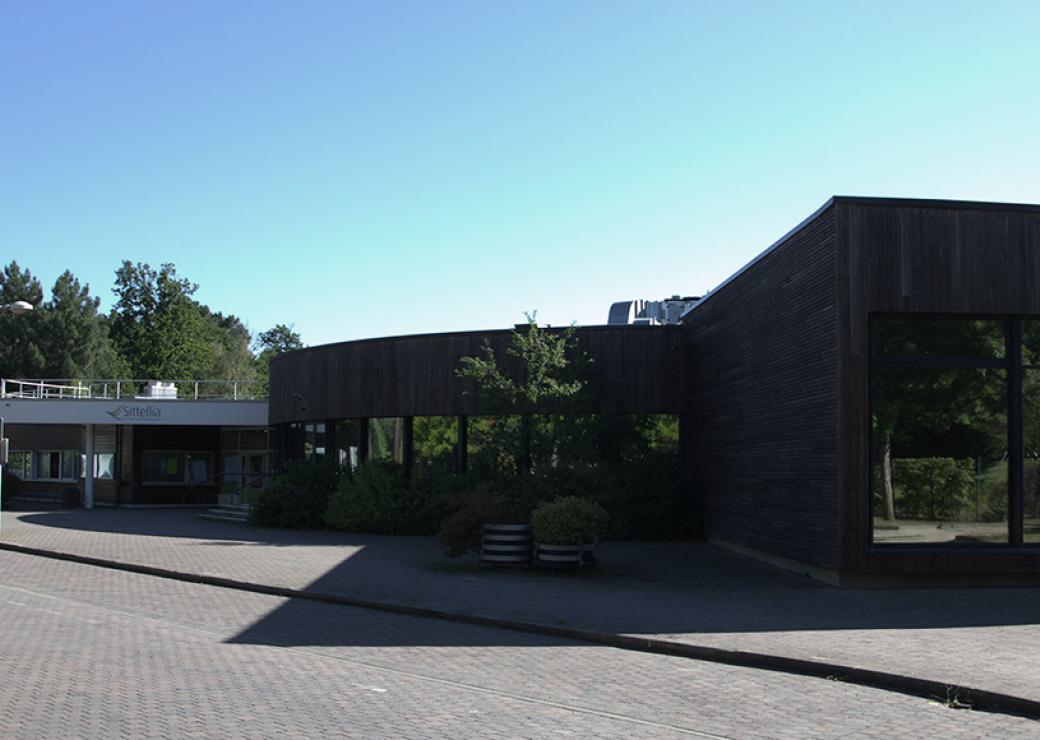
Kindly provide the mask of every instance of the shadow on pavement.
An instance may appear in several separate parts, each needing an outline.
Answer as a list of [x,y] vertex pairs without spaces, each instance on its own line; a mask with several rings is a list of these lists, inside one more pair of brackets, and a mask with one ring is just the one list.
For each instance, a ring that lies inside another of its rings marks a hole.
[[[600,549],[601,568],[576,576],[520,571],[482,571],[473,560],[448,561],[431,538],[360,535],[346,533],[258,529],[201,520],[197,511],[94,510],[21,514],[21,524],[103,534],[172,538],[137,544],[138,562],[174,568],[204,547],[213,551],[211,573],[232,579],[285,585],[278,575],[298,554],[269,548],[343,547],[345,557],[307,584],[308,574],[293,584],[310,592],[604,632],[659,635],[855,630],[938,629],[1040,624],[1040,590],[1032,588],[835,589],[704,543],[602,543]],[[395,631],[368,626],[348,609],[332,610],[304,600],[289,600],[232,639],[236,642],[287,644],[391,645],[437,644],[421,618],[410,629]],[[485,639],[559,644],[493,630]],[[461,625],[456,640],[478,628]],[[313,560],[310,568],[325,567],[324,561]],[[43,547],[30,537],[23,544]],[[315,615],[338,614],[335,620]],[[221,573],[222,563],[235,563]]]

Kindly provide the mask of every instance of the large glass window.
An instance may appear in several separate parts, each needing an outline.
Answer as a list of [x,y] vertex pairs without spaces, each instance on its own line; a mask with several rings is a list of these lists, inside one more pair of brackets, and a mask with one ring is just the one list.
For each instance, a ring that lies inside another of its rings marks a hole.
[[32,452],[28,451],[12,450],[9,455],[9,461],[6,469],[17,477],[23,480],[28,480],[32,478]]
[[978,545],[1007,544],[1013,538],[1009,526],[1011,467],[1008,404],[1012,360],[1006,356],[1008,321],[916,318],[912,319],[877,319],[872,322],[872,485],[873,543],[880,544]]
[[1007,372],[998,368],[882,368],[875,371],[873,431],[874,447],[874,543],[986,544],[1008,542]]
[[75,480],[76,476],[77,463],[80,453],[76,450],[46,450],[36,452],[35,478],[45,480]]
[[142,455],[142,481],[146,484],[185,484],[198,485],[211,483],[211,454],[207,452],[159,451],[145,451]]
[[1021,320],[1021,351],[1023,364],[1022,375],[1022,454],[1023,458],[1022,493],[1023,543],[1028,544],[1040,544],[1040,320]]
[[400,417],[388,417],[386,418],[373,418],[369,420],[369,459],[403,463],[404,437],[404,419]]

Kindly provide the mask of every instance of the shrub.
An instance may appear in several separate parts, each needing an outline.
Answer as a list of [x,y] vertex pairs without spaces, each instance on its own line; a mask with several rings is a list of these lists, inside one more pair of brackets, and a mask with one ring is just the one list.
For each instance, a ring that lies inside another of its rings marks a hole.
[[975,489],[974,467],[971,460],[937,457],[927,458],[901,458],[893,461],[893,479],[897,517],[904,519],[947,520],[956,518],[967,506]]
[[569,545],[595,541],[606,525],[607,521],[607,513],[602,507],[594,502],[574,496],[567,496],[539,505],[532,515],[532,530],[536,542],[549,545]]
[[325,514],[325,521],[330,527],[350,531],[383,534],[431,534],[436,532],[444,513],[446,501],[460,486],[461,477],[442,467],[431,466],[418,470],[412,481],[406,481],[399,466],[391,462],[370,460],[361,464],[351,477],[341,479],[336,491],[332,496]]
[[296,461],[290,464],[284,473],[272,479],[260,495],[250,514],[251,523],[260,526],[286,528],[322,528],[324,524],[323,516],[336,483],[337,469],[331,462]]
[[505,495],[492,482],[486,482],[474,488],[451,495],[446,499],[448,514],[441,523],[438,538],[450,557],[457,557],[479,550],[481,542],[482,526],[487,523],[511,523],[517,521],[515,506],[511,503],[510,498]]

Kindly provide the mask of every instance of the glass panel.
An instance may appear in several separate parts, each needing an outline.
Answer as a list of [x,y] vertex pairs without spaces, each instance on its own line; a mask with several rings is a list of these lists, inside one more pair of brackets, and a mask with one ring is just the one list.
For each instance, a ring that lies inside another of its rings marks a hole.
[[478,479],[490,479],[499,476],[518,472],[523,466],[523,426],[521,416],[512,416],[482,416],[469,418],[469,462],[470,468]]
[[1001,369],[891,368],[873,372],[873,539],[874,543],[972,545],[1008,542],[1006,371]]
[[187,471],[188,475],[187,482],[190,484],[202,484],[210,482],[210,469],[211,457],[209,453],[189,453],[187,456]]
[[1040,320],[1021,320],[1021,329],[1022,363],[1028,365],[1040,365]]
[[108,453],[99,453],[95,455],[94,473],[94,477],[98,479],[112,479],[114,476],[114,454]]
[[238,453],[234,453],[223,456],[223,481],[226,483],[237,485],[243,481],[242,470],[242,458]]
[[143,476],[143,483],[179,483],[185,480],[184,466],[184,453],[170,452],[146,452],[142,454]]
[[[1022,426],[1023,430],[1023,538],[1024,543],[1040,543],[1040,370],[1023,370],[1022,406],[1023,410]],[[1036,324],[1040,322],[1022,322]]]
[[314,456],[316,460],[322,459],[326,456],[327,438],[325,423],[313,425],[313,432]]
[[391,461],[399,463],[403,462],[403,419],[399,417],[391,417],[387,418],[372,418],[369,422],[369,457],[374,460]]
[[61,478],[65,480],[72,480],[76,478],[76,464],[79,458],[79,454],[77,450],[64,450],[60,453],[61,461]]
[[415,465],[420,466],[452,467],[457,459],[458,427],[458,417],[439,416],[437,417],[415,417],[413,431]]
[[907,318],[909,319],[876,319],[871,322],[873,352],[879,356],[902,357],[928,356],[943,357],[1003,358],[1005,354],[1005,322],[992,320]]
[[28,451],[11,451],[9,457],[8,470],[17,477],[23,480],[31,479],[32,475],[31,471],[32,453]]
[[335,439],[337,448],[336,461],[340,467],[347,467],[351,470],[355,470],[358,465],[359,455],[360,423],[356,420],[339,420],[335,426]]

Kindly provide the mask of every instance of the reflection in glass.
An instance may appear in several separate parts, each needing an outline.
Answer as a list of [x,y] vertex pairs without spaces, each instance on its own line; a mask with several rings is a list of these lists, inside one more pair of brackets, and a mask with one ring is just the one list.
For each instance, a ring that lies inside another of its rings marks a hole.
[[[1040,369],[1024,369],[1023,374],[1022,401],[1023,458],[1023,542],[1028,543],[1040,543]],[[1023,324],[1035,324],[1039,322],[1023,322]]]
[[961,319],[932,319],[910,318],[906,319],[876,319],[871,322],[873,352],[878,356],[891,357],[921,357],[925,356],[944,357],[1003,358],[1005,353],[1005,323],[1001,321]]
[[403,417],[387,417],[369,419],[369,459],[394,462],[399,464],[403,462],[404,422]]
[[415,417],[413,435],[415,464],[421,468],[435,466],[448,468],[452,466],[457,458],[458,432],[458,418],[451,416],[437,416],[433,417]]
[[337,420],[335,427],[336,457],[336,464],[342,468],[348,468],[353,471],[357,469],[359,462],[360,430],[360,423],[357,419]]
[[1008,542],[1006,370],[983,368],[875,368],[873,372],[873,539],[874,543],[968,545]]

